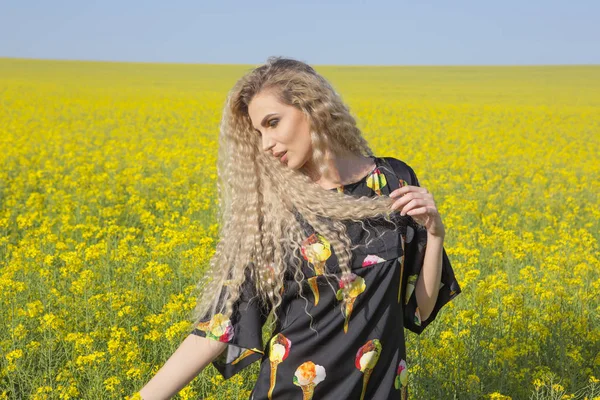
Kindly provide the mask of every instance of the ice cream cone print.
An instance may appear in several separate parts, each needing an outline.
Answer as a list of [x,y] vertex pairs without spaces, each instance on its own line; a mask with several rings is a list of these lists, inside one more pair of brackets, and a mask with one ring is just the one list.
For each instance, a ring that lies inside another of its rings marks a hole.
[[323,275],[326,261],[331,255],[330,244],[325,237],[317,233],[314,233],[302,242],[301,251],[303,258],[313,265],[315,276],[307,279],[313,293],[315,300],[315,307],[318,303],[319,299],[318,281],[317,283],[318,276]]
[[400,281],[398,293],[398,297],[397,301],[399,305],[401,298],[402,284],[403,280],[404,260],[404,252],[405,254],[404,245],[404,235],[401,235],[401,237],[402,255],[398,258],[400,265]]
[[271,369],[270,380],[270,386],[269,390],[268,395],[269,400],[273,399],[272,398],[272,394],[276,383],[276,378],[277,366],[286,359],[289,354],[292,345],[291,341],[282,334],[279,333],[270,339],[270,347],[269,356]]
[[363,385],[361,393],[361,398],[359,399],[363,400],[365,396],[367,385],[369,380],[372,373],[372,369],[367,369],[369,370],[364,371],[363,378]]
[[364,400],[365,395],[368,382],[374,368],[377,363],[381,353],[382,347],[378,339],[370,340],[358,350],[355,360],[355,367],[364,373],[363,380],[363,386],[360,400]]
[[416,282],[418,277],[419,276],[415,274],[408,276],[408,279],[406,287],[405,300],[405,304],[408,304],[410,298],[415,288]]
[[408,372],[406,362],[402,358],[398,366],[397,373],[394,384],[395,388],[400,390],[401,396],[401,400],[406,400],[407,398]]
[[363,260],[362,267],[363,267],[371,266],[372,265],[385,261],[386,260],[376,255],[369,255]]
[[268,394],[268,400],[272,400],[272,395],[276,382],[276,377],[277,365],[280,363],[271,361],[270,382],[270,386]]
[[303,396],[303,400],[312,400],[315,386],[325,379],[326,375],[324,367],[313,363],[312,361],[306,361],[297,368],[293,380],[294,384],[302,388]]
[[302,242],[301,251],[304,258],[306,260],[313,264],[327,260],[331,254],[330,243],[323,236],[318,233],[314,233]]
[[373,190],[378,196],[382,196],[381,190],[387,183],[385,175],[377,168],[367,177],[366,182],[367,186]]
[[224,315],[219,312],[212,317],[210,321],[200,322],[197,326],[198,329],[202,330],[206,333],[207,337],[218,341],[227,343],[232,340],[234,334],[234,330],[230,320]]
[[346,306],[345,316],[344,329],[344,333],[347,333],[350,316],[352,312],[354,303],[356,298],[352,298],[347,301]]
[[245,358],[253,354],[258,353],[262,354],[263,352],[258,349],[254,348],[250,349],[246,349],[230,364],[234,365],[236,364]]
[[336,294],[336,298],[345,302],[345,310],[344,333],[347,333],[349,321],[356,299],[366,288],[365,279],[353,273],[341,278],[339,284],[340,288]]
[[315,301],[314,305],[317,306],[319,301],[319,296],[320,298],[318,287],[317,276],[315,276],[307,279],[307,280],[315,299]]
[[303,400],[311,400],[313,396],[315,384],[314,383],[310,383],[310,384],[303,386],[302,387],[303,396]]

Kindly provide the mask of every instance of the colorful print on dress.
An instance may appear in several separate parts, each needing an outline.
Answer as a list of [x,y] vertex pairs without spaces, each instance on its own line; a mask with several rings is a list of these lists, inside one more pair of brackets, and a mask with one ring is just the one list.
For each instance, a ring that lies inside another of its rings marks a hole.
[[231,365],[235,365],[245,358],[253,354],[258,353],[263,354],[263,351],[260,350],[255,348],[250,348],[252,349],[245,349],[232,363],[231,361]]
[[[366,288],[365,279],[353,273],[351,273],[341,278],[339,284],[340,289],[336,292],[336,299],[340,300],[344,302],[345,310],[344,314],[345,318],[344,327],[344,333],[347,333],[348,329],[349,320],[353,309],[354,303],[359,295],[365,291]],[[345,290],[347,290],[347,294],[345,297]]]
[[395,388],[400,390],[401,396],[401,400],[406,400],[407,398],[408,372],[406,362],[402,358],[398,366],[395,380],[394,384]]
[[317,280],[319,275],[323,275],[325,267],[326,261],[331,255],[331,251],[330,244],[325,237],[316,232],[311,235],[302,242],[301,251],[303,258],[313,265],[315,273],[316,275],[307,279],[313,293],[315,300],[315,306],[319,303],[319,293]]
[[408,184],[405,180],[400,178],[399,181],[399,187],[407,186]]
[[367,386],[370,377],[381,353],[382,347],[378,338],[370,340],[358,350],[355,360],[355,364],[356,368],[363,372],[363,386],[360,400],[364,400]]
[[327,375],[323,366],[315,364],[311,361],[306,361],[296,369],[293,379],[294,384],[301,387],[303,394],[303,400],[312,400],[315,386],[324,380]]
[[272,337],[270,341],[270,348],[269,355],[271,371],[270,380],[270,386],[269,390],[268,395],[269,400],[273,399],[272,398],[272,394],[276,383],[276,378],[277,366],[287,358],[289,354],[291,348],[292,342],[286,337],[280,333]]
[[363,260],[362,267],[365,267],[373,265],[385,261],[387,261],[386,260],[376,255],[369,255]]
[[207,337],[218,341],[227,343],[231,341],[234,334],[234,330],[230,320],[224,314],[218,313],[212,317],[210,321],[200,322],[197,326],[198,329],[203,331],[206,333]]
[[414,320],[414,324],[417,326],[421,326],[422,319],[421,318],[419,308],[417,307],[415,311]]
[[372,189],[378,196],[382,195],[381,189],[386,186],[387,183],[385,175],[377,167],[366,179],[366,183],[368,187]]
[[[450,291],[449,295],[451,296],[455,296],[458,290],[459,290],[457,280],[456,282],[455,280],[451,282],[450,287]],[[441,290],[441,287],[440,288]]]
[[414,275],[409,275],[406,287],[405,300],[405,304],[408,304],[409,301],[411,296],[414,291],[416,283],[418,276],[417,274],[412,274]]

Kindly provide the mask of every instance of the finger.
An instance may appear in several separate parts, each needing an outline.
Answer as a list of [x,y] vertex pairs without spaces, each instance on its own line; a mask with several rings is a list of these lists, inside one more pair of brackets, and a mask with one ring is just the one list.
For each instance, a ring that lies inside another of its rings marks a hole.
[[419,207],[421,208],[416,208],[411,210],[407,212],[407,215],[414,216],[421,216],[429,214],[432,211],[431,208],[427,207]]
[[409,211],[416,207],[426,206],[426,202],[421,199],[413,199],[407,204],[403,207],[400,213],[401,216],[407,215]]
[[412,194],[408,194],[403,196],[399,199],[393,203],[392,208],[394,210],[398,209],[399,210],[401,209],[414,198]]
[[432,199],[427,197],[419,197],[422,196],[427,196],[426,194],[414,193],[408,193],[397,200],[393,203],[392,208],[393,210],[402,208],[406,205],[411,201],[417,199],[422,200],[427,203],[426,204],[430,205],[434,205],[434,203]]
[[411,192],[422,193],[428,193],[427,188],[412,185],[408,185],[399,188],[393,191],[389,194],[389,197],[399,197]]

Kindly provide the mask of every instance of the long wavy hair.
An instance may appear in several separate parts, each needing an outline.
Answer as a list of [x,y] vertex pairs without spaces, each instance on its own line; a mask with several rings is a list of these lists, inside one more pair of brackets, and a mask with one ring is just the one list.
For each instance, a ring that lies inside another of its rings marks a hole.
[[[327,172],[326,154],[328,150],[334,154],[352,153],[357,155],[372,156],[372,152],[349,110],[333,87],[309,65],[296,60],[270,56],[265,64],[254,69],[238,80],[227,96],[220,125],[217,186],[219,201],[219,240],[207,271],[198,285],[200,293],[196,307],[193,312],[194,326],[219,312],[230,317],[245,281],[250,275],[253,292],[274,314],[273,324],[277,321],[277,308],[283,303],[281,294],[285,275],[291,273],[299,287],[299,295],[304,298],[301,243],[307,237],[301,223],[295,216],[299,214],[316,231],[328,240],[338,260],[343,276],[350,273],[351,242],[347,234],[346,221],[361,222],[367,218],[380,217],[393,223],[391,207],[394,200],[386,196],[359,198],[323,188],[312,180],[301,170],[293,170],[262,150],[261,139],[254,130],[248,111],[249,102],[261,91],[268,90],[276,96],[280,102],[297,108],[309,118],[314,163],[322,175]],[[326,270],[323,275],[339,283],[339,277]]]

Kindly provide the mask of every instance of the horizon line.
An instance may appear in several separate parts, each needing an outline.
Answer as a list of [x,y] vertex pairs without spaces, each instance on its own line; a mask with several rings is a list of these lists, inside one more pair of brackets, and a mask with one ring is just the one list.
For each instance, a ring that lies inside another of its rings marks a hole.
[[[61,62],[103,63],[120,64],[153,64],[176,65],[195,65],[218,66],[255,66],[264,64],[264,62],[258,63],[216,63],[210,62],[206,63],[200,62],[152,61],[136,61],[114,60],[92,59],[56,58],[15,57],[5,56],[0,56],[0,60],[48,61]],[[580,67],[585,66],[589,67],[596,66],[600,66],[600,64],[587,63],[568,64],[329,64],[307,63],[312,66],[330,67]],[[289,57],[300,61],[298,58]]]

